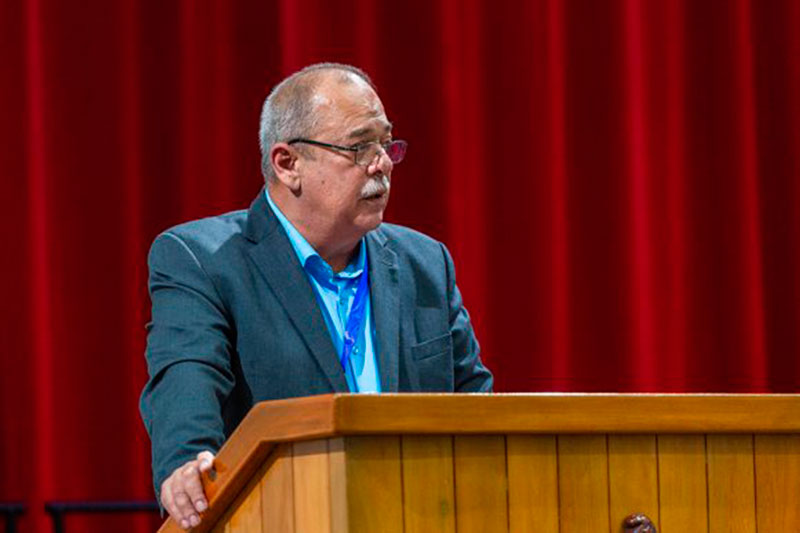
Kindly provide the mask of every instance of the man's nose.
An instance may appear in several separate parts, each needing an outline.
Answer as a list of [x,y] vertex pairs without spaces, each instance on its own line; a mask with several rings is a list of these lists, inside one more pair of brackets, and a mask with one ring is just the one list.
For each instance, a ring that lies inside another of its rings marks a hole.
[[381,174],[389,176],[393,168],[393,163],[385,150],[381,147],[371,163],[367,168],[367,172],[370,176],[378,174]]

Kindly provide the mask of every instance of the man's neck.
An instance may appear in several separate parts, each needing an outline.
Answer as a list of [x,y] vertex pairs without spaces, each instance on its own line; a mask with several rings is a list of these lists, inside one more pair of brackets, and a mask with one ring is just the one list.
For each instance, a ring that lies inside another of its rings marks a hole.
[[293,224],[298,231],[308,242],[320,256],[331,268],[335,272],[340,272],[349,264],[358,252],[358,246],[360,239],[348,242],[337,242],[334,235],[325,235],[315,234],[302,224],[295,221],[287,215],[287,219]]
[[339,253],[324,253],[317,247],[312,244],[319,254],[322,259],[330,266],[333,272],[337,273],[345,269],[357,255],[358,251],[358,243],[349,249]]
[[358,247],[361,237],[345,239],[332,228],[324,229],[326,225],[310,221],[295,209],[296,204],[282,197],[280,192],[270,188],[269,193],[272,200],[281,212],[292,225],[314,249],[319,255],[331,268],[335,272],[341,272],[351,262],[358,252]]

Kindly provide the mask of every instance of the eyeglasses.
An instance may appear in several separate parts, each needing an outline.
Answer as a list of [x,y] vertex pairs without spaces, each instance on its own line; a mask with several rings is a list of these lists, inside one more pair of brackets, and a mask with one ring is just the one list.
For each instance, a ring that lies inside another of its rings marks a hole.
[[290,145],[300,143],[325,147],[354,153],[354,164],[361,166],[367,167],[378,158],[381,152],[385,152],[393,164],[400,163],[404,158],[408,145],[406,141],[400,140],[393,140],[385,143],[381,143],[374,141],[362,143],[352,146],[343,146],[302,138],[295,138],[286,143]]

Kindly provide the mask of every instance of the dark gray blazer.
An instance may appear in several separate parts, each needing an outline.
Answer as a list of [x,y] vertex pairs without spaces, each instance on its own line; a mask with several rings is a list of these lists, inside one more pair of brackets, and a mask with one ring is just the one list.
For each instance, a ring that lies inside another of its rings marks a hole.
[[[204,449],[218,450],[254,403],[266,400],[348,391],[346,380],[313,290],[283,228],[267,204],[262,190],[249,209],[174,226],[155,239],[149,257],[152,320],[149,324],[146,355],[150,378],[141,396],[141,413],[151,439],[155,490],[172,471]],[[385,223],[366,235],[371,297],[382,391],[492,391],[492,376],[479,359],[479,347],[455,282],[452,260],[444,245],[413,230]]]

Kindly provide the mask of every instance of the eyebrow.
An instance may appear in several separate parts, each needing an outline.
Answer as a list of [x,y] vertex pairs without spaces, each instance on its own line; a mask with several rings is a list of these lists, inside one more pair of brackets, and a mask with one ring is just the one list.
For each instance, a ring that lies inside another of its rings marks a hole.
[[[364,127],[358,128],[350,132],[347,136],[348,139],[353,139],[362,137],[368,134],[373,133],[374,129],[373,127],[366,126]],[[383,128],[385,134],[391,132],[393,126],[391,122],[385,122]]]

